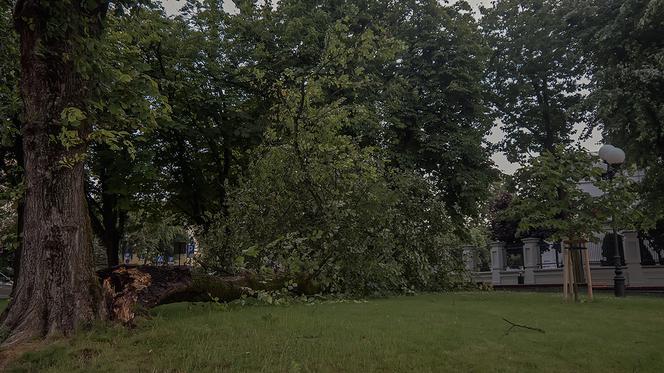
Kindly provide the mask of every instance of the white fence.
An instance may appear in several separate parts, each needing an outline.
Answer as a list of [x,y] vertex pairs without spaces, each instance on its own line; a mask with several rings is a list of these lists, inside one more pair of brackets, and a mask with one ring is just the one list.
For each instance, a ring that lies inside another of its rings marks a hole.
[[[473,274],[474,282],[490,283],[496,285],[562,285],[562,273],[563,253],[558,245],[546,243],[534,238],[522,239],[523,244],[518,247],[506,245],[500,242],[492,243],[490,249],[491,271],[477,272],[478,265],[475,259],[474,249],[469,247],[464,248],[467,267]],[[664,287],[664,265],[660,264],[659,256],[652,248],[647,245],[647,241],[639,240],[636,232],[626,230],[622,235],[623,269],[628,287]],[[590,242],[586,244],[591,265],[591,273],[595,286],[612,286],[614,272],[613,261],[614,246],[610,243],[606,243],[607,249],[602,253],[602,239],[597,242]]]

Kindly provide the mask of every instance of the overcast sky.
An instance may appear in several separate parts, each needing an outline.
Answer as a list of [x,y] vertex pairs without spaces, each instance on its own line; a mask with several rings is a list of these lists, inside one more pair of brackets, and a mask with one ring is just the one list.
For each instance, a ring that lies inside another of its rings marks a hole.
[[[179,10],[183,4],[183,0],[162,0],[164,6],[168,13],[173,14]],[[481,4],[488,5],[490,4],[490,0],[467,0],[472,6],[476,8]],[[231,0],[224,1],[224,8],[228,11],[233,11],[235,8]]]
[[[516,170],[517,165],[510,163],[503,154],[498,153],[493,156],[494,161],[501,171],[511,174]],[[183,5],[183,1],[179,0],[163,0],[164,6],[168,14],[176,14]],[[599,147],[601,136],[599,133],[595,132],[589,140],[582,142],[582,145],[592,151],[596,151]],[[488,138],[488,140],[493,143],[499,142],[504,136],[503,132],[497,125],[493,130],[492,134]],[[467,0],[476,10],[480,4],[490,5],[491,0]],[[236,11],[232,1],[229,0],[224,2],[224,8],[230,12]],[[576,129],[579,135],[583,129],[583,125],[578,125]]]

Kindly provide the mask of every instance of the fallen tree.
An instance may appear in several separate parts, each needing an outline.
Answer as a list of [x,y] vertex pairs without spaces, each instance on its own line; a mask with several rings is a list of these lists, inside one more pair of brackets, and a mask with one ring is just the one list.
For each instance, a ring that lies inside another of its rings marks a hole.
[[[252,272],[246,272],[233,276],[215,276],[198,273],[185,266],[169,267],[141,266],[119,266],[98,272],[102,286],[103,298],[105,302],[110,320],[132,325],[136,317],[146,313],[150,309],[162,304],[178,302],[232,301],[240,298],[244,295],[251,295],[258,291],[264,290],[268,291],[282,289],[292,276],[276,275],[270,278],[260,277]],[[312,294],[317,290],[310,280],[306,280],[305,276],[300,276],[300,285],[293,294]]]

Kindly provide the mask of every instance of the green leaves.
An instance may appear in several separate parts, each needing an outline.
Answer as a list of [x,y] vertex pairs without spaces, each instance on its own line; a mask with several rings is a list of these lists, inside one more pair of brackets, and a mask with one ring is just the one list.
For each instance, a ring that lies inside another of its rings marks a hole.
[[594,240],[597,233],[603,231],[605,225],[615,217],[617,226],[622,229],[632,229],[640,220],[635,218],[638,197],[636,193],[636,184],[629,172],[619,173],[611,180],[607,180],[598,158],[581,149],[568,149],[559,146],[555,152],[546,152],[532,160],[515,174],[513,184],[516,189],[516,194],[506,214],[519,222],[518,233],[523,239],[533,230],[544,230],[549,238],[556,240]]
[[505,136],[499,147],[512,162],[525,162],[529,154],[553,151],[557,145],[568,145],[572,143],[575,124],[583,122],[584,114],[581,106],[584,96],[584,79],[587,66],[581,63],[583,56],[564,19],[567,9],[560,1],[546,0],[501,0],[493,3],[492,8],[483,8],[481,24],[486,41],[492,49],[492,55],[486,74],[486,81],[490,88],[490,101],[494,112],[500,120]]
[[[188,106],[198,105],[199,96],[222,105],[225,122],[218,122],[219,107],[203,106],[193,114],[197,118],[210,118],[208,130],[222,124],[221,135],[236,145],[234,155],[242,157],[235,184],[229,183],[227,209],[205,237],[206,263],[221,272],[232,272],[241,268],[306,273],[328,289],[366,293],[417,288],[436,289],[455,281],[446,270],[461,264],[449,248],[459,243],[457,232],[467,216],[479,213],[477,202],[485,197],[488,183],[495,177],[482,141],[491,124],[484,110],[481,78],[486,55],[474,19],[455,7],[444,7],[434,0],[385,3],[377,1],[343,4],[294,0],[280,2],[276,8],[253,9],[233,16],[218,14],[212,4],[200,6],[196,25],[205,25],[204,30],[226,30],[221,47],[205,34],[209,50],[222,49],[226,52],[214,61],[202,60],[202,65],[245,84],[250,88],[224,87],[223,100],[195,87],[188,96]],[[262,120],[261,143],[250,148],[227,132],[245,119],[234,117],[236,111],[251,109],[261,102],[269,111],[256,110],[254,117]],[[411,12],[414,18],[404,24],[400,17]],[[218,87],[218,80],[208,84],[204,77],[202,86]],[[196,153],[188,159],[199,159],[204,166],[206,159]],[[227,57],[237,68],[224,65]],[[450,215],[455,215],[456,225],[451,223]]]
[[103,129],[99,129],[90,135],[89,139],[99,144],[105,145],[109,150],[113,151],[117,151],[125,149],[131,153],[135,152],[131,141],[126,140],[130,134],[125,131],[115,131]]
[[649,0],[619,0],[602,1],[588,0],[572,11],[567,20],[577,41],[583,45],[591,72],[591,92],[586,104],[592,117],[588,128],[601,128],[605,137],[612,143],[623,148],[628,155],[627,162],[635,164],[646,173],[641,195],[649,214],[664,218],[664,202],[661,198],[661,186],[664,182],[661,171],[664,154],[664,98],[661,93],[664,86],[664,44],[660,35],[664,34],[664,2]]
[[9,147],[13,146],[15,136],[19,135],[18,119],[22,106],[18,92],[19,66],[18,38],[12,27],[13,22],[11,9],[6,3],[0,6],[0,147]]
[[63,110],[61,114],[62,124],[65,127],[78,127],[83,120],[87,118],[86,114],[78,108],[72,107],[68,107]]

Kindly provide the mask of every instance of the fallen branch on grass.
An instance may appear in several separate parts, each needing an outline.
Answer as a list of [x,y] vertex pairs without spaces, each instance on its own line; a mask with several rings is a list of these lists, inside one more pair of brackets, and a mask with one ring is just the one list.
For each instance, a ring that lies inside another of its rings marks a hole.
[[503,319],[503,320],[511,325],[506,331],[504,335],[508,335],[514,328],[521,328],[536,331],[545,334],[545,331],[542,329],[514,323],[504,318]]

